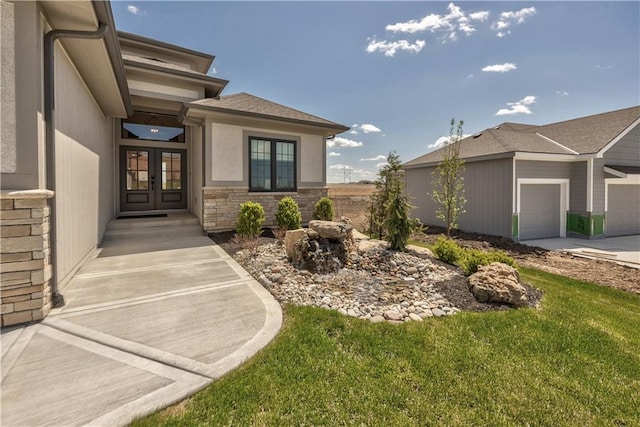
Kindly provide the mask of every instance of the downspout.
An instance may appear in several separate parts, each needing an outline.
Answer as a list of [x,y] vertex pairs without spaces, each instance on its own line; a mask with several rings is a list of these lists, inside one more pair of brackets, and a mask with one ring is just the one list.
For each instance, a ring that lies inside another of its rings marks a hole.
[[45,145],[47,173],[47,188],[55,193],[51,200],[50,205],[50,262],[53,267],[50,281],[52,293],[52,307],[60,307],[65,304],[64,298],[58,291],[56,262],[57,256],[56,221],[56,181],[55,158],[55,92],[54,55],[55,41],[61,38],[90,39],[103,39],[109,30],[109,26],[105,24],[100,24],[98,29],[94,31],[53,30],[44,35],[44,108],[45,130]]

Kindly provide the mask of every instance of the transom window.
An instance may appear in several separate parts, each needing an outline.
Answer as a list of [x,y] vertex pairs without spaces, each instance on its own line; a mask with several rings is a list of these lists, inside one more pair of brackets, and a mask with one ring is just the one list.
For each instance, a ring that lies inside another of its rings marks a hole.
[[177,120],[176,116],[135,111],[132,116],[122,120],[122,138],[172,142],[185,142],[185,127]]
[[295,141],[256,137],[249,137],[250,153],[250,191],[296,191],[296,145]]

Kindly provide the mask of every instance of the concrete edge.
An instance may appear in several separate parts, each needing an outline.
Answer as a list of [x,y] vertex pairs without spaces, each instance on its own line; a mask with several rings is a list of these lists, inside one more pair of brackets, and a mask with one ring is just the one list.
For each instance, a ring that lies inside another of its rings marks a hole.
[[11,370],[33,337],[40,327],[40,324],[34,324],[32,325],[21,325],[9,331],[3,331],[2,335],[12,334],[16,336],[9,341],[8,343],[5,337],[2,340],[2,365],[0,383],[4,381],[5,378]]

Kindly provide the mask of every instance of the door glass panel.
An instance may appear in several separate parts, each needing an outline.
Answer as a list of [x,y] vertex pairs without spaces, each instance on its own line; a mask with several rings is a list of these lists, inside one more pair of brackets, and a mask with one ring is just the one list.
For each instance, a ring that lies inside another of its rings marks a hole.
[[149,153],[148,151],[126,150],[126,164],[127,168],[126,187],[127,190],[148,190],[148,167]]
[[180,190],[182,186],[181,179],[181,160],[182,154],[180,153],[162,152],[161,159],[162,157],[162,190]]

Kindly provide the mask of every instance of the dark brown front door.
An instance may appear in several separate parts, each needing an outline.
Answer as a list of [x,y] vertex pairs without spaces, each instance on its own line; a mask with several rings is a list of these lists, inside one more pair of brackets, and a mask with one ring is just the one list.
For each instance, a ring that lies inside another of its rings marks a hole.
[[183,209],[187,208],[186,150],[159,148],[133,147],[120,147],[120,208],[121,212],[175,209]]

